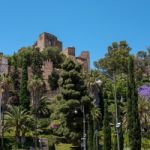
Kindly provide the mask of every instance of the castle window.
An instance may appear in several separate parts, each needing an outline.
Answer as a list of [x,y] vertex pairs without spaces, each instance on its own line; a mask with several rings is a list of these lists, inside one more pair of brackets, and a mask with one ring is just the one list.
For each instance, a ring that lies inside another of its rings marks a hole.
[[50,46],[54,46],[54,41],[51,39],[48,40],[48,45]]

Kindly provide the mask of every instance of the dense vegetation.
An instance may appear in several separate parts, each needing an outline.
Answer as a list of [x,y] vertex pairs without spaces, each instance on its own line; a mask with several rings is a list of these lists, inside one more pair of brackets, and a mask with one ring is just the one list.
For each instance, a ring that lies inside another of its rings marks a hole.
[[[90,71],[87,73],[83,72],[82,67],[78,62],[74,61],[70,58],[66,58],[57,48],[46,48],[41,53],[39,49],[27,48],[22,48],[12,56],[8,57],[9,61],[9,75],[0,75],[0,84],[1,104],[2,112],[0,125],[2,126],[1,131],[0,149],[6,150],[23,148],[27,149],[31,147],[39,148],[48,142],[49,149],[53,150],[62,143],[66,143],[75,148],[80,149],[81,144],[86,146],[87,150],[97,150],[102,147],[105,150],[113,149],[116,150],[122,150],[125,148],[129,148],[132,150],[139,150],[143,148],[147,149],[150,148],[150,74],[150,50],[144,51],[140,51],[134,56],[130,54],[131,49],[125,40],[118,43],[114,42],[111,46],[108,47],[108,51],[104,57],[95,62],[95,69]],[[54,67],[52,73],[50,74],[46,84],[43,74],[42,66],[45,61],[51,61]],[[68,149],[62,144],[65,150]],[[28,73],[30,69],[30,77]]]

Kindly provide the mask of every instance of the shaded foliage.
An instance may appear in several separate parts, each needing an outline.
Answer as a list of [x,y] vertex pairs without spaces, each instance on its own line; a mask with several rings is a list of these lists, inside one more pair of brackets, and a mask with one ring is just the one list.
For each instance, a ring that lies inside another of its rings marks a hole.
[[61,66],[61,62],[62,64],[65,56],[61,53],[61,51],[60,50],[56,48],[49,47],[45,49],[42,51],[42,53],[44,60],[51,60],[53,62],[54,68],[60,68]]
[[49,75],[48,82],[51,90],[53,91],[58,89],[59,85],[58,81],[59,79],[59,74],[56,70],[52,70],[54,71],[50,74],[52,75]]

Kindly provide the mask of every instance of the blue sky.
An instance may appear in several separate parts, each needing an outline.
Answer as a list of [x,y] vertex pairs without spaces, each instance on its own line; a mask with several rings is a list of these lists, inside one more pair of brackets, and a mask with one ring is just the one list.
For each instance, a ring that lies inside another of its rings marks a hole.
[[0,0],[0,50],[5,54],[11,54],[15,51],[24,46],[28,46],[33,44],[36,40],[38,36],[41,32],[49,32],[57,36],[63,43],[63,47],[72,46],[76,46],[76,54],[79,55],[82,50],[89,50],[91,55],[91,67],[93,67],[93,61],[103,57],[107,51],[107,47],[114,41],[126,40],[129,44],[132,49],[132,54],[139,50],[145,50],[150,44],[150,0]]

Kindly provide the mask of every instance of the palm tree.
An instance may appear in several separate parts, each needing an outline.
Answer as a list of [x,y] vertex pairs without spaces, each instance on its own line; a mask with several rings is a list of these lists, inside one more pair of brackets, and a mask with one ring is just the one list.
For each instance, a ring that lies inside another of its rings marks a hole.
[[99,108],[94,105],[96,104],[92,104],[91,107],[90,112],[89,112],[87,120],[88,124],[88,130],[87,135],[88,133],[88,140],[87,138],[88,142],[87,140],[88,148],[90,150],[97,150],[98,148],[99,142],[98,133],[99,129],[99,125],[101,118],[101,113]]
[[33,118],[32,117],[29,112],[24,109],[23,108],[19,106],[20,107],[14,106],[8,106],[8,109],[5,114],[5,130],[8,131],[6,130],[14,131],[15,133],[16,141],[21,136],[25,137],[26,133],[32,131],[33,126],[34,122]]
[[50,114],[50,110],[48,106],[49,106],[50,102],[48,98],[46,96],[42,96],[40,100],[39,105],[37,112],[37,115],[40,117],[46,117]]
[[21,107],[22,106],[8,106],[8,109],[5,114],[5,127],[6,129],[10,128],[8,129],[16,131],[15,132],[15,137],[18,137],[22,135],[25,136],[27,132],[29,132],[31,124],[33,124],[33,119],[29,112]]
[[93,106],[90,113],[91,113],[92,119],[93,120],[98,123],[99,123],[99,122],[101,118],[101,113],[99,108],[94,105]]
[[1,135],[1,139],[2,137],[1,142],[2,142],[1,144],[3,148],[3,131],[4,121],[4,117],[3,113],[6,108],[6,105],[8,101],[9,95],[9,91],[11,83],[11,81],[10,77],[5,75],[1,75],[0,78],[0,122],[1,130],[0,128]]
[[36,149],[37,147],[37,122],[38,124],[37,120],[38,122],[37,117],[37,111],[39,107],[40,101],[41,98],[43,93],[42,93],[44,88],[44,84],[43,80],[37,77],[38,76],[33,76],[31,80],[29,80],[28,87],[29,90],[31,94],[32,100],[32,105],[33,109],[34,117],[36,121],[36,128],[35,132],[36,130],[35,136],[36,134],[35,144]]
[[31,80],[29,80],[28,84],[28,88],[31,94],[32,102],[33,112],[34,110],[37,114],[37,112],[36,112],[39,106],[40,98],[41,100],[43,90],[44,88],[44,84],[43,80],[42,80],[36,76],[33,76]]
[[100,105],[100,100],[103,100],[100,97],[100,86],[101,82],[102,81],[98,80],[100,76],[99,72],[93,70],[87,74],[86,83],[87,83],[87,87],[90,93],[93,98],[93,102],[90,112],[88,120],[88,136],[89,134],[88,141],[89,149],[93,150],[97,150],[98,148],[98,133],[100,120],[102,116],[101,117],[101,112],[99,108],[98,108]]
[[93,70],[87,74],[86,79],[86,84],[90,94],[93,98],[93,102],[96,106],[100,107],[100,109],[102,117],[103,118],[104,111],[103,108],[104,106],[103,101],[102,86],[102,81],[100,79],[100,73],[98,71],[94,70]]
[[99,86],[96,81],[97,81],[97,78],[98,80],[100,76],[99,72],[93,70],[87,74],[87,82],[86,80],[87,86],[90,92],[94,94],[93,92],[95,92],[93,91],[99,92],[100,87]]
[[99,138],[98,134],[99,128],[100,120],[102,120],[102,117],[100,109],[94,105],[93,106],[90,113],[91,113],[91,115],[93,123],[93,128],[94,132],[93,139],[93,150],[98,150],[99,148],[98,149],[99,145]]

